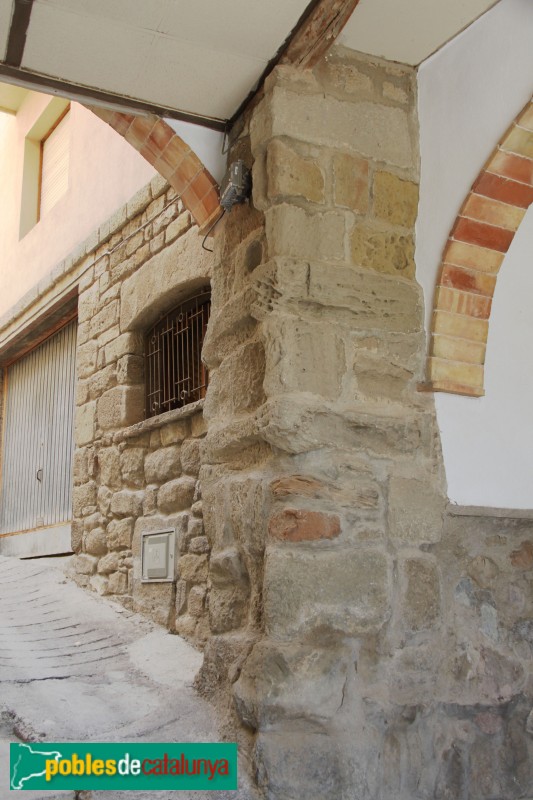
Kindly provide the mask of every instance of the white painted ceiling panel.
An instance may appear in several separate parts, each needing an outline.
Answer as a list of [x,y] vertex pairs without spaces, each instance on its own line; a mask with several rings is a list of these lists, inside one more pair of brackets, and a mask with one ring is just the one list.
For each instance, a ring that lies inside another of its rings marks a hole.
[[12,0],[0,0],[0,60],[2,60],[5,56],[6,49],[12,12]]
[[368,54],[411,65],[418,65],[445,43],[500,0],[408,0],[404,2],[397,0],[361,0],[336,43]]
[[30,70],[123,95],[206,116],[230,118],[255,84],[307,7],[309,0],[233,0],[229,3],[206,0],[114,0],[35,0],[22,65]]
[[[69,81],[129,95],[141,71],[145,68],[154,34],[148,31],[106,23],[106,19],[83,16],[77,14],[59,15],[49,6],[39,2],[34,7],[28,33],[22,67],[52,76],[63,77],[68,76]],[[130,91],[124,91],[127,85]]]
[[151,102],[156,104],[164,102],[185,111],[193,111],[198,114],[224,119],[231,117],[260,77],[266,65],[265,61],[235,54],[221,53],[194,43],[183,42],[177,47],[174,39],[158,38],[153,44],[148,60],[149,68],[142,72],[134,87],[134,96],[139,97],[150,97]]

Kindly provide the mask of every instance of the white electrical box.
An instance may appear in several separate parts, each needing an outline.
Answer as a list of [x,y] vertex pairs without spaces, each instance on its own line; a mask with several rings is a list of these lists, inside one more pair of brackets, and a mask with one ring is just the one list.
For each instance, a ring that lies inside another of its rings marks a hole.
[[175,566],[175,529],[141,533],[141,566],[142,582],[170,582],[174,580]]

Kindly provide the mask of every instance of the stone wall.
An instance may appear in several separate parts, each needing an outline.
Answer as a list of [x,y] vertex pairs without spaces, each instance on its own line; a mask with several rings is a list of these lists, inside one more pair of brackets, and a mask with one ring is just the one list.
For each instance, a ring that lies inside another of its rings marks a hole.
[[[109,594],[206,647],[197,686],[225,712],[228,738],[239,740],[241,767],[251,769],[267,800],[385,800],[497,798],[511,800],[533,796],[531,707],[533,524],[530,520],[449,514],[433,395],[421,391],[426,349],[421,291],[415,281],[413,256],[419,172],[415,71],[336,48],[311,72],[278,66],[268,78],[262,96],[231,133],[230,160],[241,157],[253,170],[253,201],[233,209],[218,226],[213,256],[206,253],[186,211],[161,181],[139,195],[84,248],[80,283],[73,546],[75,580],[93,590]],[[202,403],[143,422],[143,333],[160,315],[210,279],[213,309],[202,353],[211,378]],[[175,584],[141,584],[139,570],[141,532],[175,527],[179,552]]]
[[[208,428],[200,473],[206,533],[211,545],[209,613],[211,633],[198,686],[222,704],[240,727],[241,751],[269,800],[371,800],[426,798],[521,797],[533,791],[526,717],[531,704],[527,574],[533,534],[529,523],[518,524],[523,542],[513,556],[512,535],[495,533],[499,524],[513,532],[514,523],[488,521],[481,526],[446,516],[446,489],[432,395],[417,390],[424,377],[425,342],[421,291],[414,279],[413,247],[418,188],[418,151],[415,71],[362,57],[338,48],[311,73],[278,66],[267,80],[262,99],[235,132],[231,158],[241,156],[253,167],[253,206],[235,209],[220,227],[213,278],[214,313],[204,351],[212,376],[205,407]],[[515,611],[506,610],[507,592],[514,598]],[[516,640],[522,648],[517,666]]]
[[[71,566],[76,582],[102,594],[117,596],[123,603],[200,642],[206,638],[208,629],[205,605],[209,544],[203,532],[201,491],[198,482],[201,440],[205,433],[201,401],[144,421],[144,334],[150,324],[201,285],[209,283],[211,264],[187,210],[161,180],[155,192],[148,186],[122,212],[122,224],[108,241],[95,242],[91,265],[80,280],[79,311],[73,503],[73,548],[77,554]],[[141,534],[151,530],[176,529],[177,571],[179,578],[175,583],[142,583],[140,569]]]

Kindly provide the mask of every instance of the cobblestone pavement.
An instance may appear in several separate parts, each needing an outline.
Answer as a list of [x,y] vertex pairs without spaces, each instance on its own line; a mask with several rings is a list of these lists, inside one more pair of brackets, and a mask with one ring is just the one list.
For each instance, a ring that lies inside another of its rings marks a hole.
[[[0,800],[16,797],[8,788],[8,745],[10,741],[109,741],[206,742],[219,740],[217,722],[212,707],[195,693],[192,683],[202,659],[202,655],[179,637],[170,635],[162,628],[114,603],[80,589],[64,576],[67,559],[38,559],[24,561],[0,556]],[[23,792],[23,800],[52,800],[57,797],[69,800],[139,800],[177,798],[196,800],[251,800],[255,796],[244,784],[237,792],[97,792],[77,794],[70,792]]]

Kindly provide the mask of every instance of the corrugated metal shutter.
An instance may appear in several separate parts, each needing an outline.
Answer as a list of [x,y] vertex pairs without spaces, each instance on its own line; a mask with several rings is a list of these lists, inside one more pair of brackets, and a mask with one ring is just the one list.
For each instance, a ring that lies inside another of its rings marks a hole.
[[58,201],[66,192],[68,188],[70,145],[70,112],[68,112],[44,141],[42,145],[40,214],[40,217],[44,216]]
[[71,323],[7,370],[7,390],[2,468],[0,534],[52,526],[71,519],[71,500],[76,338],[76,323]]

